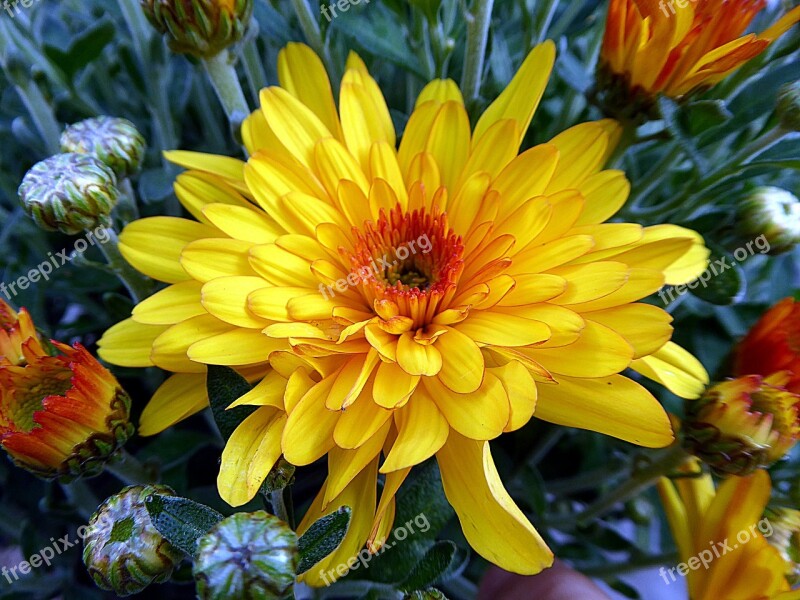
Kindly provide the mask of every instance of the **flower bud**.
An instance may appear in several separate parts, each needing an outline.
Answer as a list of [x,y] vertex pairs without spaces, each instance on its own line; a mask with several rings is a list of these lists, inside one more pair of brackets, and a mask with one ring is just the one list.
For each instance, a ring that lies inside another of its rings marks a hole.
[[291,594],[296,576],[298,555],[296,534],[282,521],[264,511],[259,511],[252,513],[239,513],[222,520],[199,540],[193,571],[199,600],[269,600],[285,598]]
[[750,375],[722,382],[708,389],[700,399],[686,401],[686,417],[683,423],[684,443],[686,449],[707,463],[718,476],[730,475],[745,476],[759,468],[766,468],[786,454],[800,438],[800,420],[798,416],[800,397],[784,388],[791,378],[790,372],[780,372],[764,378],[758,375]]
[[154,494],[173,496],[174,492],[171,488],[161,485],[137,485],[128,487],[104,501],[90,520],[84,540],[83,560],[90,574],[98,587],[115,592],[119,597],[137,593],[152,583],[160,583],[169,579],[175,566],[183,559],[183,553],[163,538],[152,523],[145,505],[146,498]]
[[132,176],[140,170],[146,146],[145,139],[132,123],[125,119],[101,116],[76,123],[66,128],[61,137],[60,142],[62,152],[93,155],[113,170],[117,178],[121,179]]
[[767,311],[736,346],[733,356],[733,376],[756,374],[766,376],[779,371],[791,371],[793,375],[786,387],[795,394],[800,394],[800,319],[800,303],[789,297],[780,301]]
[[56,155],[34,165],[24,178],[18,192],[22,206],[40,228],[51,231],[59,230],[67,235],[74,235],[85,229],[107,224],[111,212],[118,200],[117,180],[112,169],[93,156],[74,153]]
[[[0,362],[0,444],[17,465],[43,478],[68,480],[78,476],[91,476],[101,471],[110,455],[125,443],[135,430],[129,420],[130,398],[111,373],[100,364],[87,350],[77,343],[72,347],[53,341],[54,357],[43,345],[23,308],[16,324],[4,325],[0,337],[0,349],[5,353]],[[11,317],[4,306],[7,318]]]
[[739,221],[742,234],[752,239],[763,235],[770,245],[768,253],[774,255],[782,253],[792,249],[796,244],[800,243],[800,200],[790,192],[780,188],[768,186],[758,188],[747,198],[741,204],[739,208]]
[[772,529],[772,534],[765,538],[771,545],[778,549],[786,564],[786,575],[790,585],[794,586],[800,583],[800,511],[783,507],[772,509],[767,509],[764,520],[768,522]]
[[800,80],[783,85],[780,89],[778,94],[776,110],[781,126],[785,129],[791,131],[800,131]]
[[141,6],[147,18],[156,29],[167,38],[170,48],[177,53],[189,54],[199,58],[210,58],[241,39],[246,31],[252,15],[253,7],[253,0],[141,0]]

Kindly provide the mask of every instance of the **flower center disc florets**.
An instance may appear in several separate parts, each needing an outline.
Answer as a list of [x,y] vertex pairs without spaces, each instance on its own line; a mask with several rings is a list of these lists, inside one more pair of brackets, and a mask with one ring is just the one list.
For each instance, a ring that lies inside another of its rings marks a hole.
[[368,302],[389,301],[397,305],[398,315],[412,318],[418,327],[426,324],[451,301],[455,294],[458,281],[464,269],[462,238],[449,228],[446,214],[435,208],[429,212],[423,209],[406,212],[398,205],[390,211],[381,210],[377,222],[367,221],[361,229],[353,228],[354,249],[346,254],[351,266],[351,273],[357,277],[359,288]]

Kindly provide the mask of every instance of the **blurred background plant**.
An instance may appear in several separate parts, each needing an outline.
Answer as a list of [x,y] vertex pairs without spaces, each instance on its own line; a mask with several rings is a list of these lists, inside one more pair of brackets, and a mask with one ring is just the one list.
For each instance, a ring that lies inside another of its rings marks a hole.
[[[16,190],[32,165],[61,151],[60,136],[67,125],[105,114],[130,120],[148,141],[141,171],[119,185],[142,216],[181,213],[171,187],[178,168],[162,159],[162,151],[176,148],[243,157],[230,117],[236,122],[236,111],[218,100],[208,59],[172,53],[144,16],[137,0],[45,0],[0,18],[0,280],[8,283],[26,274],[52,252],[74,247],[72,237],[40,230],[20,206]],[[713,377],[722,378],[732,346],[767,307],[784,297],[799,297],[798,250],[786,242],[785,228],[797,232],[797,210],[754,215],[767,186],[800,193],[800,113],[797,87],[785,87],[799,77],[800,28],[794,28],[720,84],[688,100],[659,99],[657,117],[632,130],[614,159],[632,181],[631,198],[620,219],[648,224],[671,222],[703,233],[715,259],[729,256],[762,233],[778,232],[771,243],[782,255],[751,252],[702,286],[677,295],[667,308],[675,318],[675,340],[700,358]],[[605,24],[605,3],[588,0],[516,0],[492,1],[378,0],[351,5],[348,11],[328,21],[315,0],[257,0],[252,25],[232,51],[246,104],[255,108],[259,89],[276,81],[276,54],[288,41],[305,40],[323,57],[335,89],[350,49],[360,53],[384,91],[398,132],[402,132],[419,90],[432,78],[449,77],[461,82],[471,115],[476,115],[504,88],[531,46],[549,37],[559,45],[556,70],[523,147],[542,142],[578,122],[602,117],[593,89]],[[538,525],[557,556],[604,580],[624,596],[650,598],[624,574],[639,568],[678,561],[653,489],[588,522],[575,516],[647,462],[632,446],[597,434],[534,423],[492,447],[511,494]],[[129,315],[134,302],[95,247],[10,299],[15,306],[26,306],[46,336],[92,348],[102,331]],[[121,483],[108,474],[98,479],[92,492],[40,481],[0,460],[0,534],[3,564],[15,564],[86,521],[86,507],[119,490]],[[134,438],[126,448],[179,494],[206,503],[226,516],[234,512],[216,496],[215,477],[222,439],[205,413],[154,438]],[[352,579],[369,578],[377,583],[352,582],[364,597],[376,598],[404,577],[442,529],[444,538],[460,539],[434,473],[423,472],[406,491],[397,508],[410,518],[424,508],[435,526],[407,554],[395,553]],[[105,593],[93,586],[75,549],[10,586],[0,577],[0,598],[102,598]],[[450,552],[446,567],[424,584],[458,574],[441,588],[454,598],[472,597],[486,562]],[[114,371],[133,399],[133,422],[163,376],[157,369]],[[775,496],[791,505],[800,502],[797,455],[771,468]],[[176,567],[171,584],[149,587],[147,597],[194,598],[190,566]],[[293,487],[298,509],[307,505],[324,475],[324,466],[305,468]],[[760,32],[797,2],[774,2],[757,16],[752,28]],[[682,401],[658,386],[646,384],[673,413],[683,415]],[[486,58],[482,67],[471,52],[488,22]],[[113,214],[117,231],[133,214],[120,209]],[[256,500],[243,510],[262,508]]]

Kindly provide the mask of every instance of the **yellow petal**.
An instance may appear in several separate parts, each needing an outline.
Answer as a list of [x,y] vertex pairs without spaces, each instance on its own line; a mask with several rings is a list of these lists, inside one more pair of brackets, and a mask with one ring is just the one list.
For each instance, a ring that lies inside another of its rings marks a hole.
[[602,223],[614,215],[626,202],[630,192],[630,184],[623,171],[605,170],[587,177],[578,188],[585,200],[584,210],[578,220],[577,225]]
[[129,367],[145,367],[154,366],[150,356],[154,340],[169,327],[161,325],[148,325],[138,323],[132,319],[126,319],[109,328],[98,342],[98,355],[104,360],[114,365]]
[[325,68],[321,60],[313,50],[305,44],[290,42],[279,52],[277,68],[280,85],[308,107],[319,119],[338,139],[342,140],[341,129],[331,86]]
[[234,239],[259,244],[272,242],[284,232],[276,223],[263,212],[248,207],[238,206],[233,206],[226,204],[215,203],[208,204],[203,208],[202,213],[210,223]]
[[511,161],[503,170],[492,184],[492,189],[498,191],[502,204],[499,216],[506,218],[527,200],[542,195],[547,187],[557,166],[559,158],[559,152],[555,146],[548,144],[543,144],[527,150]]
[[421,376],[408,374],[400,366],[393,362],[381,362],[377,370],[373,388],[373,398],[376,404],[384,408],[391,409],[404,405],[417,387]]
[[546,544],[511,498],[503,486],[493,461],[488,442],[472,441],[453,431],[446,444],[437,454],[444,490],[448,500],[456,511],[465,537],[475,551],[489,561],[508,571],[526,575],[533,575],[552,565],[553,555]]
[[449,327],[445,327],[445,333],[436,339],[436,347],[442,355],[442,366],[437,378],[452,391],[464,394],[476,391],[484,380],[484,359],[478,346],[472,338],[461,329],[465,322],[461,324],[459,329]]
[[272,407],[261,407],[249,416],[236,428],[223,449],[217,485],[220,496],[230,505],[236,507],[247,503],[255,496],[264,480],[281,455],[281,436],[286,420],[286,414]]
[[191,242],[205,238],[214,238],[221,234],[219,230],[190,220],[172,217],[150,217],[132,222],[121,232],[119,249],[125,259],[139,271],[155,279],[169,283],[177,283],[191,278],[180,264],[181,251]]
[[414,338],[414,334],[410,332],[406,332],[400,336],[397,345],[397,362],[402,369],[411,375],[419,375],[432,376],[437,374],[441,370],[443,362],[442,356],[438,349],[433,345],[426,345],[418,343]]
[[188,350],[188,355],[191,360],[207,364],[226,365],[232,366],[253,364],[266,361],[272,352],[286,348],[286,344],[281,340],[269,338],[260,331],[240,329],[236,329],[193,343]]
[[383,426],[365,443],[355,450],[348,450],[335,447],[328,452],[328,476],[326,481],[323,508],[344,490],[349,483],[379,455],[387,436],[392,422],[388,419]]
[[655,352],[668,342],[672,334],[673,329],[671,325],[672,317],[669,313],[653,305],[637,303],[583,314],[584,318],[601,324],[612,329],[622,336],[634,349],[634,358],[637,359]]
[[268,323],[265,319],[258,317],[248,309],[248,296],[253,293],[270,285],[260,277],[233,276],[235,277],[221,277],[203,284],[201,300],[203,306],[209,313],[223,321],[240,327],[258,329],[263,329]]
[[168,328],[153,341],[151,356],[153,363],[161,368],[178,372],[191,373],[204,373],[206,369],[205,365],[190,360],[187,355],[188,349],[193,343],[206,338],[233,330],[233,326],[223,322],[212,315],[204,314],[178,323]]
[[546,190],[548,194],[578,187],[591,175],[599,171],[605,159],[609,138],[603,127],[591,122],[573,126],[552,139],[550,143],[558,148],[560,156],[557,168]]
[[709,377],[703,365],[691,354],[673,342],[667,342],[662,348],[650,355],[631,362],[631,367],[643,375],[660,383],[672,392],[682,398],[693,399],[700,396],[709,382]]
[[382,141],[394,146],[396,142],[394,128],[386,102],[376,82],[367,74],[350,68],[345,74],[340,91],[340,104],[341,118],[345,141],[349,150],[366,170],[369,163],[369,153],[372,143]]
[[316,520],[339,509],[343,506],[349,506],[352,510],[350,524],[346,534],[339,547],[301,576],[299,580],[313,587],[326,586],[341,576],[337,572],[338,566],[356,563],[355,557],[369,536],[375,512],[377,489],[377,457],[346,487],[344,491],[328,504],[326,508],[322,509],[325,492],[324,487],[314,500],[297,530],[298,535],[302,535]]
[[592,301],[609,295],[618,290],[629,280],[629,270],[627,265],[621,262],[603,261],[582,265],[558,267],[551,269],[550,273],[564,278],[567,282],[567,288],[565,292],[551,301],[560,305],[574,305]]
[[205,206],[216,203],[223,204],[227,206],[247,208],[251,204],[243,197],[241,193],[232,187],[219,177],[211,174],[199,171],[188,171],[177,176],[174,186],[175,193],[180,202],[193,217],[202,223],[210,224],[202,211]]
[[320,139],[332,136],[331,132],[307,106],[284,89],[277,87],[270,87],[261,91],[260,97],[262,108],[270,127],[295,159],[309,168],[313,162],[313,148]]
[[535,111],[544,93],[555,59],[555,45],[549,40],[532,49],[518,71],[506,88],[484,112],[475,127],[473,145],[477,144],[495,122],[505,119],[514,119],[520,124],[520,136],[517,141],[517,145],[522,142],[522,137],[526,133]]
[[205,310],[200,303],[200,292],[202,284],[196,281],[187,281],[172,285],[160,291],[141,302],[133,310],[133,318],[137,323],[156,325],[171,325],[199,315],[205,314]]
[[157,434],[178,422],[208,407],[209,403],[206,387],[206,374],[174,374],[162,383],[144,409],[141,415],[138,430],[139,435],[148,436]]
[[339,447],[346,448],[358,448],[369,440],[392,416],[392,411],[379,407],[372,399],[373,392],[371,384],[366,387],[361,395],[353,404],[343,411],[334,431],[334,440]]
[[275,370],[269,370],[266,376],[248,392],[237,399],[227,407],[228,410],[239,406],[271,406],[284,412],[284,398],[287,387],[287,379],[282,376]]
[[531,374],[520,362],[512,360],[502,367],[490,368],[488,372],[498,378],[504,388],[510,404],[510,416],[504,431],[514,431],[526,424],[534,413],[537,399],[537,386]]
[[248,188],[244,183],[243,172],[244,162],[238,159],[222,155],[215,155],[199,152],[173,150],[163,152],[164,157],[169,161],[189,169],[206,172],[220,177],[227,183],[242,193],[248,194]]
[[517,316],[487,311],[475,312],[475,313],[458,325],[458,330],[469,338],[483,344],[509,347],[526,346],[544,341],[550,337],[551,329],[543,323]]
[[335,380],[333,377],[327,377],[309,389],[292,410],[283,433],[282,446],[286,460],[295,465],[302,466],[310,464],[322,456],[334,446],[333,431],[340,416],[339,412],[328,410],[325,406],[325,400]]
[[595,431],[646,447],[664,447],[672,443],[674,438],[670,422],[664,409],[646,389],[622,375],[613,375],[609,377],[584,379],[561,376],[557,378],[557,384],[538,385],[538,398],[535,417],[561,425]]
[[459,181],[468,157],[470,140],[470,129],[469,118],[463,105],[453,101],[443,104],[433,122],[425,150],[434,158],[439,168],[443,184],[455,192],[455,184]]
[[422,463],[439,451],[446,441],[450,431],[448,423],[424,388],[420,386],[406,406],[394,412],[394,419],[398,432],[397,437],[380,470],[381,474],[396,471]]
[[500,435],[508,422],[510,411],[507,395],[499,379],[490,373],[486,373],[483,383],[478,390],[470,394],[458,394],[450,390],[434,377],[424,378],[423,383],[427,391],[452,428],[468,438],[479,440],[492,439]]
[[229,239],[202,239],[186,245],[180,255],[180,266],[195,279],[204,283],[216,278],[231,276],[252,276],[257,275],[249,263],[249,250],[255,246],[251,242]]

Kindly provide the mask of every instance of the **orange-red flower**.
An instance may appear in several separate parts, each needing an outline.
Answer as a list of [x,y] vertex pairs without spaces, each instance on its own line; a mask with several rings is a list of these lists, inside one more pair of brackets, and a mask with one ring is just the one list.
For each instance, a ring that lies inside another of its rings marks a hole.
[[106,369],[81,345],[77,343],[72,347],[54,341],[55,357],[46,352],[25,309],[17,315],[10,307],[0,301],[0,383],[0,444],[18,465],[44,478],[67,478],[95,473],[110,454],[123,444],[134,431],[129,421],[130,399],[110,372]]
[[800,304],[791,298],[785,298],[766,312],[738,345],[734,354],[733,369],[734,375],[757,374],[767,376],[778,371],[791,371],[791,378],[785,387],[795,393],[800,393]]
[[601,78],[615,78],[627,88],[628,102],[634,102],[637,96],[651,97],[660,93],[677,98],[696,90],[714,85],[743,64],[759,54],[800,19],[800,7],[796,7],[763,32],[742,35],[765,4],[763,0],[610,0],[601,61]]

